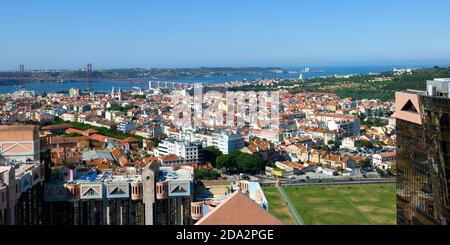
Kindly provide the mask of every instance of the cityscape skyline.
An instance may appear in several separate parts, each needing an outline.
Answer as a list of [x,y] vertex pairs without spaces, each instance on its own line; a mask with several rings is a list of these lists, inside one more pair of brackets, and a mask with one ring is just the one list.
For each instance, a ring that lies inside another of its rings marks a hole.
[[[440,59],[442,60],[421,60],[399,61],[370,61],[362,62],[358,61],[350,62],[337,62],[329,63],[325,62],[316,64],[312,63],[290,64],[283,65],[271,64],[260,65],[256,64],[244,65],[227,65],[219,66],[221,65],[187,66],[147,66],[143,65],[117,66],[105,66],[94,64],[93,70],[104,70],[127,69],[192,69],[192,70],[204,68],[252,68],[279,68],[292,71],[295,70],[307,68],[321,69],[334,68],[378,68],[376,69],[385,68],[383,72],[387,72],[395,68],[429,68],[437,66],[442,67],[446,67],[450,66],[450,60]],[[20,66],[24,64],[25,71],[53,71],[76,70],[86,70],[86,65],[90,62],[81,63],[76,66],[56,66],[41,67],[35,66],[29,67],[27,63],[21,62],[7,69],[0,69],[0,72],[15,72],[20,70]],[[367,73],[366,71],[361,74]],[[371,72],[376,72],[375,70]]]
[[243,3],[238,1],[216,2],[197,1],[193,2],[173,1],[162,3],[137,1],[132,4],[115,2],[106,4],[99,2],[62,3],[48,0],[37,3],[30,1],[4,3],[0,12],[0,29],[9,35],[0,41],[0,70],[14,70],[18,64],[25,64],[29,69],[74,68],[83,67],[87,63],[93,63],[99,68],[138,67],[199,67],[248,66],[347,65],[401,63],[449,63],[450,49],[450,34],[442,31],[450,24],[450,19],[444,13],[450,3],[436,0],[434,4],[409,1],[367,3],[356,1],[333,2],[329,1],[310,2],[248,1]]
[[[379,243],[418,236],[428,242],[431,236],[423,232],[404,233],[404,225],[448,225],[450,221],[450,38],[450,1],[389,0],[369,1],[347,0],[286,1],[266,0],[227,1],[183,0],[88,1],[22,0],[4,3],[0,9],[0,118],[0,228],[13,225],[44,226],[165,226],[154,235],[166,241],[201,241],[205,243],[226,240],[276,241],[282,238],[303,240],[311,235],[314,242],[343,240],[360,242],[372,238]],[[128,240],[152,234],[136,230],[140,234],[87,235],[82,232],[80,237],[123,238]],[[345,226],[329,230],[302,230],[302,226]],[[366,233],[355,226],[371,226]],[[3,238],[21,238],[5,232]],[[54,234],[68,234],[49,229]]]

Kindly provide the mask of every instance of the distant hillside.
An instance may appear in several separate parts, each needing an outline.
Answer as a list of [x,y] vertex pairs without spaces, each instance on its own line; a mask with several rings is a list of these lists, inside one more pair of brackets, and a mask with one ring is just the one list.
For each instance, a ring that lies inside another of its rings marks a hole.
[[415,70],[410,74],[403,74],[398,76],[394,76],[393,72],[383,73],[382,76],[391,77],[393,80],[383,81],[371,81],[380,76],[373,76],[365,81],[357,80],[356,84],[360,87],[355,90],[351,88],[345,89],[337,89],[336,93],[343,97],[351,97],[355,99],[367,98],[378,99],[385,101],[394,99],[395,93],[397,91],[403,91],[409,89],[422,90],[426,90],[426,81],[436,78],[445,78],[450,77],[450,67],[444,68],[434,67],[436,68],[428,68]]
[[267,86],[263,85],[254,85],[232,88],[229,90],[238,91],[236,90],[247,91],[262,91],[266,90],[270,91],[277,90],[279,86],[296,86],[287,90],[292,93],[305,92],[332,92],[343,98],[352,98],[356,100],[365,99],[379,99],[383,101],[393,100],[396,91],[403,91],[409,89],[426,90],[426,81],[436,78],[450,78],[450,67],[444,68],[434,67],[415,70],[410,74],[394,75],[394,72],[387,72],[375,75],[358,75],[347,78],[325,77],[306,79],[303,83],[298,80],[286,79],[276,84]]
[[[205,77],[228,76],[241,76],[262,75],[280,73],[286,73],[287,71],[278,67],[202,67],[198,68],[149,68],[151,69],[139,68],[109,69],[94,70],[92,76],[95,79],[164,79],[188,77]],[[83,80],[87,78],[86,70],[81,69],[77,70],[65,70],[47,71],[43,70],[37,71],[28,71],[24,73],[24,80],[28,82],[45,81],[64,79]],[[20,76],[18,72],[10,72],[0,71],[0,84],[9,84],[17,82],[17,81]]]

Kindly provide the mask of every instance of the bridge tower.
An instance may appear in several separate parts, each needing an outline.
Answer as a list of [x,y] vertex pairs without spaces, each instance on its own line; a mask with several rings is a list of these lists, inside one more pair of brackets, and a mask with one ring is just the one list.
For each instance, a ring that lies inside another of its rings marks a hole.
[[88,64],[87,67],[87,90],[90,91],[92,90],[93,77],[92,76],[92,64]]
[[22,63],[19,67],[19,79],[20,81],[19,86],[23,86],[24,82],[24,76],[25,68],[23,64]]

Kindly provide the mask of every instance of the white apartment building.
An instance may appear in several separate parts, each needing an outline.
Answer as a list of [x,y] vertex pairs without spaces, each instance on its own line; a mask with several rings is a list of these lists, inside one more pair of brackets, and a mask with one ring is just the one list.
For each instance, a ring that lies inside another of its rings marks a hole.
[[317,114],[312,118],[318,120],[323,123],[324,123],[328,130],[338,130],[342,129],[343,131],[343,137],[358,136],[360,135],[360,122],[359,118],[353,116],[333,114]]
[[202,147],[215,147],[219,149],[223,154],[229,154],[233,152],[241,149],[245,146],[245,142],[243,137],[240,133],[224,132],[218,133],[204,134],[189,132],[184,132],[179,134],[175,133],[171,134],[181,140],[192,142],[202,142]]
[[253,136],[261,139],[265,139],[272,142],[272,143],[279,144],[283,139],[283,134],[278,131],[270,130],[262,130],[256,129],[258,130],[253,130],[252,133]]
[[65,113],[61,115],[61,119],[65,121],[75,122],[77,121],[76,117],[77,118],[75,114],[69,113]]
[[374,167],[381,169],[386,170],[391,168],[394,163],[395,165],[396,157],[396,152],[383,152],[385,153],[374,154],[372,157],[372,162]]
[[356,136],[360,134],[359,125],[359,123],[357,124],[356,125],[354,121],[339,120],[341,121],[328,121],[326,125],[328,130],[343,130],[343,137],[345,137]]
[[202,160],[201,147],[198,145],[193,144],[187,141],[173,140],[163,140],[159,145],[157,153],[157,156],[163,156],[172,155],[172,154],[186,160],[194,160],[192,161]]
[[212,134],[212,138],[210,142],[208,142],[208,146],[212,146],[216,147],[224,154],[229,154],[242,148],[245,147],[245,142],[243,136],[239,133],[228,133],[222,132],[224,133],[218,133]]
[[85,123],[87,119],[88,116],[86,114],[82,114],[77,117],[77,121],[80,123]]
[[69,90],[69,96],[72,97],[79,97],[81,93],[80,94],[80,89],[76,88],[72,88],[70,89]]
[[357,149],[356,144],[356,137],[347,137],[343,139],[341,144],[341,148],[346,149],[352,150],[356,150]]

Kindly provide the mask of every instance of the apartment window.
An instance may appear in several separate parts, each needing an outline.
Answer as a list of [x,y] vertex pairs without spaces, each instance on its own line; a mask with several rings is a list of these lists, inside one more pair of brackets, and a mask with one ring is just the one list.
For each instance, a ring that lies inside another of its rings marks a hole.
[[442,150],[445,155],[448,155],[450,152],[450,144],[449,144],[445,141],[443,141],[441,142],[442,146]]
[[440,126],[449,127],[450,127],[450,117],[448,113],[443,113],[440,119]]

